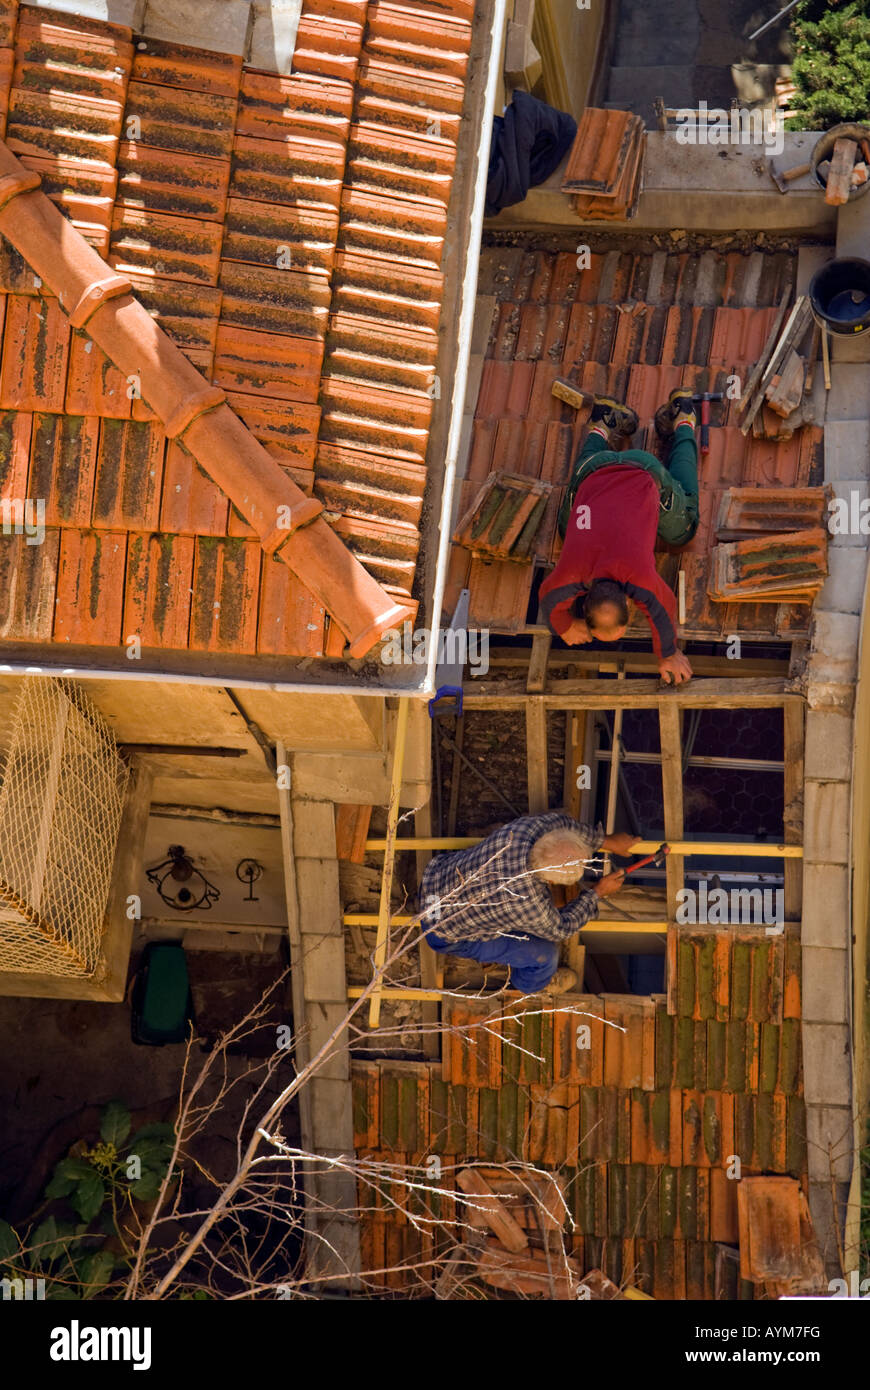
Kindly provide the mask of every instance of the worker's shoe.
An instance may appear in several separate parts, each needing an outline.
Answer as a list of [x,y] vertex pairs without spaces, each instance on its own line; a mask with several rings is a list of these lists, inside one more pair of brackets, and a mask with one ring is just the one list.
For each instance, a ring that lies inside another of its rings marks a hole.
[[660,437],[667,437],[673,434],[677,418],[680,414],[690,416],[693,428],[698,424],[692,390],[685,387],[678,387],[670,393],[667,403],[659,407],[655,415],[655,428]]
[[590,426],[601,425],[618,438],[632,438],[639,426],[639,418],[635,411],[614,399],[595,395],[594,404],[588,422]]
[[578,976],[575,971],[567,967],[559,967],[552,978],[540,993],[548,996],[564,994],[576,990],[578,983]]

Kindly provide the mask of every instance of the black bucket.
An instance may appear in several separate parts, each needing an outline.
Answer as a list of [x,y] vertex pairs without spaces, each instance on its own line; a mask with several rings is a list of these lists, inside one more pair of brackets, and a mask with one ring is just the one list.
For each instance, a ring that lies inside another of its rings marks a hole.
[[858,258],[842,258],[832,260],[820,268],[812,278],[808,291],[813,313],[817,321],[835,334],[851,336],[866,332],[870,327],[870,261]]

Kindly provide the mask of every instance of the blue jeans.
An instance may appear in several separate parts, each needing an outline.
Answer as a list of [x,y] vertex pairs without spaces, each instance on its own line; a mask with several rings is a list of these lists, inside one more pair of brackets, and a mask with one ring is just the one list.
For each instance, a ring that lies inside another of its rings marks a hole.
[[491,940],[462,940],[454,942],[446,942],[431,931],[426,934],[426,940],[434,951],[472,959],[485,964],[494,963],[508,965],[511,971],[510,985],[525,994],[535,993],[549,983],[558,967],[560,951],[558,943],[528,935],[513,935],[508,933]]

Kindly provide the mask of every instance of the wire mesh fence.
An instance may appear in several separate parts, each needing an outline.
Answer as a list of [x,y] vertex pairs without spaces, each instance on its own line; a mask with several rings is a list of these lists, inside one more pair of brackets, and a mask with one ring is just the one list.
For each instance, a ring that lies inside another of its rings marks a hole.
[[111,730],[83,692],[68,680],[30,676],[25,680],[14,713],[9,747],[0,784],[0,970],[81,978],[93,975],[98,965],[105,912],[128,771],[120,756]]

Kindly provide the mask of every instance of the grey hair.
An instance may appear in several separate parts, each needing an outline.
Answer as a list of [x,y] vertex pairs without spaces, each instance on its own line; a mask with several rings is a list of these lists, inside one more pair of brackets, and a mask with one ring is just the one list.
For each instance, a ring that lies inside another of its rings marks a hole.
[[557,829],[547,832],[534,842],[529,854],[529,868],[541,879],[548,882],[570,884],[580,880],[587,865],[596,853],[587,839],[576,831],[568,829]]

